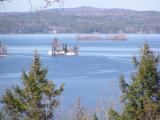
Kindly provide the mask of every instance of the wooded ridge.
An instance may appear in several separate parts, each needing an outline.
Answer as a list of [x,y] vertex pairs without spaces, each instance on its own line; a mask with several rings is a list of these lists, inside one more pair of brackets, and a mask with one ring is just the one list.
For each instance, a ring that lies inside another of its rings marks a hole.
[[160,33],[160,12],[156,11],[137,11],[125,9],[117,9],[97,8],[89,7],[83,6],[85,7],[71,8],[57,8],[51,9],[35,12],[8,12],[0,13],[0,32],[1,34],[6,33],[4,34],[13,33],[51,33],[55,30],[59,33],[91,33],[95,32],[102,33],[117,33],[121,32],[128,33]]

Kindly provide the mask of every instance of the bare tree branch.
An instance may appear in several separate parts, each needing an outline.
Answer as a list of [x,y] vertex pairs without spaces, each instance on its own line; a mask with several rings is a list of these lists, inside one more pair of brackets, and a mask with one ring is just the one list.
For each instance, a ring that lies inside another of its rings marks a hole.
[[41,8],[46,8],[50,7],[56,3],[58,3],[58,4],[60,7],[63,6],[64,0],[44,0],[44,4],[45,3],[43,7]]

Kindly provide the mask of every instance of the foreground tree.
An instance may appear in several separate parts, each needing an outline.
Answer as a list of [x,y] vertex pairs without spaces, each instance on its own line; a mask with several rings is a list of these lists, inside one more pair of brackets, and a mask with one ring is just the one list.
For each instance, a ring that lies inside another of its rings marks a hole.
[[131,80],[132,80],[131,84],[127,84],[125,81],[123,76],[120,77],[120,85],[122,92],[122,101],[124,104],[124,109],[121,114],[120,114],[112,109],[110,109],[109,114],[110,120],[159,120],[160,118],[160,71],[158,70],[159,56],[156,56],[150,49],[148,45],[149,44],[144,44],[143,48],[141,50],[141,54],[139,60],[137,60],[134,56],[133,61],[136,68],[136,72],[131,75]]
[[42,68],[41,65],[40,58],[37,52],[35,52],[31,68],[28,74],[24,71],[22,74],[22,80],[23,86],[12,86],[12,88],[7,90],[5,94],[2,98],[3,112],[6,112],[5,119],[11,119],[16,120],[20,119],[31,120],[45,120],[52,119],[54,116],[54,112],[55,108],[59,105],[59,101],[58,98],[61,94],[64,88],[64,87],[63,83],[57,90],[55,84],[47,79],[46,80],[47,70],[46,68]]
[[95,112],[93,115],[93,120],[98,120],[98,118]]

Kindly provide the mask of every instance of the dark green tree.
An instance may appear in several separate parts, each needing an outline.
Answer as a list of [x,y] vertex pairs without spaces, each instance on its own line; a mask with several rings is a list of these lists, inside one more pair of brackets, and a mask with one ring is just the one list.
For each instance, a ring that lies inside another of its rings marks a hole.
[[42,68],[40,60],[40,57],[36,51],[33,59],[31,68],[28,74],[24,71],[23,70],[22,77],[22,86],[17,86],[19,85],[13,86],[7,90],[5,94],[2,98],[3,111],[5,111],[7,120],[10,119],[16,120],[20,119],[31,120],[48,120],[53,118],[54,116],[54,112],[55,108],[59,105],[59,99],[58,99],[64,89],[64,85],[63,84],[57,89],[55,84],[47,79],[46,80],[47,70],[46,68]]
[[[141,50],[141,53],[139,59],[136,59],[136,57],[133,58],[133,62],[136,68],[136,71],[132,74],[131,75],[131,80],[132,80],[131,84],[127,84],[124,79],[122,75],[120,79],[120,84],[122,92],[123,95],[122,95],[124,106],[124,108],[121,114],[119,114],[115,111],[112,108],[110,111],[110,120],[118,120],[121,118],[123,118],[125,120],[159,120],[160,108],[160,71],[158,70],[159,56],[155,55],[150,49],[148,44],[146,42]],[[115,119],[115,116],[117,116],[117,119]],[[112,113],[116,113],[115,115]]]
[[97,114],[95,112],[93,115],[93,120],[98,120]]
[[121,74],[119,80],[120,84],[120,88],[123,94],[124,93],[125,93],[127,89],[128,85],[125,81],[123,73],[122,76]]
[[109,109],[108,113],[109,117],[108,115],[109,119],[110,120],[126,120],[123,118],[124,117],[119,114],[119,113],[112,109]]

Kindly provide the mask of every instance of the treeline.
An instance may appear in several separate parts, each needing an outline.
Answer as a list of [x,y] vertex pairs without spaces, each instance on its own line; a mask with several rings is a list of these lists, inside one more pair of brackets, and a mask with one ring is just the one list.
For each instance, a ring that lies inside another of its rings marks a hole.
[[50,33],[54,30],[55,30],[60,33],[91,33],[95,32],[104,33],[117,33],[121,32],[128,33],[160,33],[160,12],[150,11],[136,11],[121,9],[103,9],[87,7],[81,7],[79,8],[72,8],[54,9],[29,13],[0,13],[0,33]]
[[50,81],[46,78],[47,72],[47,68],[42,68],[40,60],[40,56],[39,56],[36,51],[33,60],[30,71],[27,74],[24,70],[22,73],[22,80],[23,86],[14,85],[9,89],[7,89],[5,94],[2,98],[1,103],[2,105],[0,115],[0,120],[160,120],[160,72],[158,68],[158,63],[159,65],[160,60],[159,56],[154,54],[150,49],[147,43],[145,43],[141,50],[140,54],[140,58],[133,57],[133,62],[136,68],[135,72],[131,74],[131,78],[132,82],[128,83],[125,80],[123,75],[120,76],[120,87],[122,92],[121,101],[123,105],[122,109],[120,113],[114,110],[115,109],[111,106],[107,111],[107,107],[103,113],[104,114],[100,114],[96,112],[91,114],[82,106],[79,100],[72,109],[68,109],[70,115],[66,117],[64,111],[58,114],[55,112],[57,108],[60,103],[59,96],[63,93],[64,89],[64,84],[57,88],[54,82]]

